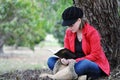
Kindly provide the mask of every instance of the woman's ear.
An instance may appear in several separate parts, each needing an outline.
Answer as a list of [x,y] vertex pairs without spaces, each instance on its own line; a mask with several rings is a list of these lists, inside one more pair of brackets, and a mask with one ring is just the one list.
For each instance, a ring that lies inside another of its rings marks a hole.
[[79,18],[78,19],[81,23],[81,19]]

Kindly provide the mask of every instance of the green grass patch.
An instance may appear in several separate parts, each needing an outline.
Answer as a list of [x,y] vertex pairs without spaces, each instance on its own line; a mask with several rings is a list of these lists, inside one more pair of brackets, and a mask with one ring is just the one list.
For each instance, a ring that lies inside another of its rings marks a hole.
[[33,69],[39,69],[43,68],[43,65],[45,67],[47,65],[43,64],[41,64],[35,63],[37,64],[32,64],[30,63],[17,60],[7,59],[0,59],[0,74],[2,74],[8,72],[15,71],[16,70],[20,70]]

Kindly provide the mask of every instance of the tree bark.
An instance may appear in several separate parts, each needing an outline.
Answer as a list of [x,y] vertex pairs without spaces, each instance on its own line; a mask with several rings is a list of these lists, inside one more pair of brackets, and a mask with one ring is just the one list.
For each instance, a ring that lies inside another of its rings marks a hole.
[[0,55],[2,55],[4,53],[3,50],[4,41],[3,37],[0,37]]
[[109,60],[111,65],[111,69],[115,68],[116,66],[120,64],[120,20],[118,12],[118,4],[117,0],[73,0],[74,6],[80,7],[83,11],[84,13],[84,17],[85,17],[89,20],[90,24],[94,26],[100,33],[102,38],[101,43],[102,41],[102,45],[107,57]]

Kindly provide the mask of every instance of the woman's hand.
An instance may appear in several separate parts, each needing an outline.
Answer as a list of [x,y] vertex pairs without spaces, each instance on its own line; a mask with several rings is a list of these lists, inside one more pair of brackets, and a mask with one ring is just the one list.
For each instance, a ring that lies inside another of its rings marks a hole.
[[67,59],[63,58],[62,57],[61,62],[62,64],[67,65],[69,64],[67,63],[69,63]]
[[67,60],[69,63],[74,62],[76,61],[73,59],[67,59]]
[[67,65],[70,63],[76,61],[73,59],[68,59],[62,58],[61,60],[62,64]]

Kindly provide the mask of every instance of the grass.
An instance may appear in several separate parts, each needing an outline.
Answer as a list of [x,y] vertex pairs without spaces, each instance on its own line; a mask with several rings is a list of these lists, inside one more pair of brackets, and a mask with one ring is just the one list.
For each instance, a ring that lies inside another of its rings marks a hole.
[[20,70],[33,69],[39,69],[43,68],[44,67],[42,66],[46,64],[39,64],[35,63],[37,64],[32,64],[21,61],[9,59],[0,59],[0,74],[7,73],[5,72],[10,72],[16,70]]

